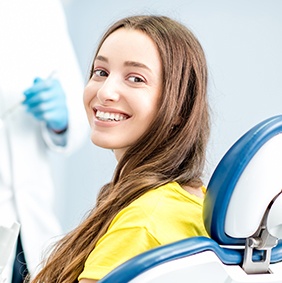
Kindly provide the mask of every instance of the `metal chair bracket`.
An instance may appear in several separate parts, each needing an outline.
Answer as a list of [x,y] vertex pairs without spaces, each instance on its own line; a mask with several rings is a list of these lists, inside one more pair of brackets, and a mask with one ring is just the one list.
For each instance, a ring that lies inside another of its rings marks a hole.
[[[244,258],[242,267],[247,274],[257,274],[270,273],[269,266],[270,265],[271,253],[272,248],[278,244],[278,238],[277,238],[270,234],[267,228],[267,220],[271,207],[276,199],[282,192],[279,192],[272,200],[268,206],[265,212],[259,227],[257,231],[250,237],[246,239]],[[262,252],[261,259],[254,261],[253,256],[255,250],[258,250]]]

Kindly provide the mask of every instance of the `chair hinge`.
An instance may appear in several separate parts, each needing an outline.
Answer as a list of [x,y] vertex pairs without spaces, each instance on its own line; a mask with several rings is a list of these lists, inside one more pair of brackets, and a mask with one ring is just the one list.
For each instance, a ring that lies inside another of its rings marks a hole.
[[[242,267],[247,274],[255,274],[270,273],[269,268],[272,248],[278,244],[278,238],[277,238],[270,234],[267,228],[267,220],[271,207],[276,199],[281,193],[280,191],[272,200],[268,206],[265,212],[259,227],[257,231],[250,237],[246,239],[244,258]],[[253,260],[253,255],[255,250],[258,250],[262,252],[260,260]]]

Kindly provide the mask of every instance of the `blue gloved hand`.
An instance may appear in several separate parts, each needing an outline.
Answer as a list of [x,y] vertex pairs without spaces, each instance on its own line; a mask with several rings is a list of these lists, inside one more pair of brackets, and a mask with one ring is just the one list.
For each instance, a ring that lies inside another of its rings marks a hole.
[[68,126],[68,111],[66,103],[66,99],[64,91],[60,83],[57,79],[47,78],[49,79],[44,80],[40,78],[36,78],[32,87],[24,91],[25,99],[23,104],[27,106],[27,112],[31,113],[34,117],[40,121],[44,121],[49,128],[56,132],[62,132],[66,130]]

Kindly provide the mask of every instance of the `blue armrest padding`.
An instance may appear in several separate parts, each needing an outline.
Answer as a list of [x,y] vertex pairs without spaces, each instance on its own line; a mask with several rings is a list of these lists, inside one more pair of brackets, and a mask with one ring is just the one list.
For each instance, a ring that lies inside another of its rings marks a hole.
[[282,241],[281,238],[278,242],[277,246],[272,249],[271,258],[271,263],[274,263],[282,261]]
[[224,245],[245,245],[245,239],[233,238],[227,235],[224,230],[225,221],[228,205],[234,189],[242,173],[252,158],[256,153],[265,143],[276,135],[282,132],[282,115],[278,115],[270,118],[258,124],[241,137],[228,151],[222,159],[215,170],[209,183],[207,189],[207,194],[204,203],[204,218],[205,226],[210,236],[217,242]]
[[[144,272],[161,264],[174,260],[179,259],[201,253],[201,252],[210,251],[214,252],[223,263],[227,265],[242,265],[244,254],[244,249],[234,249],[221,247],[213,240],[209,238],[199,236],[185,239],[177,242],[155,248],[141,254],[127,261],[116,268],[98,282],[103,283],[121,283],[128,282]],[[278,246],[272,250],[271,259],[271,263],[282,261],[282,241],[280,241]],[[262,260],[263,254],[259,251],[254,251],[253,257],[253,261],[258,261]]]
[[[170,261],[179,259],[201,253],[201,252],[210,251],[214,252],[223,263],[227,265],[242,265],[244,254],[244,249],[234,249],[221,247],[212,239],[205,237],[192,237],[170,244],[158,247],[143,253],[127,261],[116,268],[98,282],[103,283],[121,283],[128,282],[146,271],[159,265]],[[280,241],[279,245],[272,250],[271,259],[271,263],[273,263],[281,261],[282,249],[282,241]],[[253,255],[253,261],[258,261],[262,260],[263,254],[259,251],[255,251]]]
[[128,282],[140,274],[160,264],[177,259],[207,251],[213,251],[225,264],[238,264],[242,262],[243,256],[243,251],[234,250],[222,248],[214,241],[212,239],[205,237],[192,237],[194,238],[189,238],[170,244],[152,249],[129,260],[115,269],[98,282],[105,283],[121,283]]

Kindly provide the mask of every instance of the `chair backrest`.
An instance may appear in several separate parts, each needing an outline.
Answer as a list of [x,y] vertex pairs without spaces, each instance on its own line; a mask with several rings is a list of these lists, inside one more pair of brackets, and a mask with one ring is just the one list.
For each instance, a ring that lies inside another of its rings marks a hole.
[[252,273],[260,272],[268,268],[269,263],[263,262],[261,271],[256,262],[254,266],[251,259],[253,252],[267,252],[267,256],[272,256],[272,262],[282,260],[282,152],[282,115],[278,115],[270,118],[260,123],[254,127],[245,134],[230,148],[216,168],[208,185],[207,195],[205,201],[203,214],[206,228],[211,237],[221,245],[242,245],[246,247],[246,253],[248,257],[243,264],[246,271]]
[[[206,228],[211,237],[219,243],[224,245],[245,244],[245,239],[255,233],[258,228],[266,209],[273,198],[282,191],[282,115],[267,119],[251,129],[236,142],[228,151],[222,159],[215,170],[209,182],[204,207],[204,219]],[[273,218],[272,225],[277,221]]]

